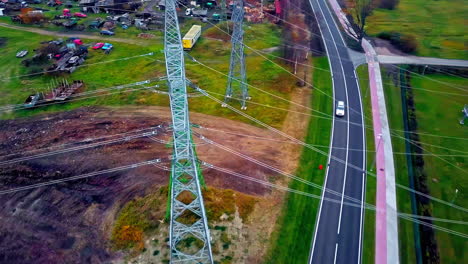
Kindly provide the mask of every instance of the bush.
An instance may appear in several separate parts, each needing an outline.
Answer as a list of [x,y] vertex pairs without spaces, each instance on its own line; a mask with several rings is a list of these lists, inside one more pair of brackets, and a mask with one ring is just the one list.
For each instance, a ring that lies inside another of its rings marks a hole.
[[416,51],[417,49],[417,42],[414,36],[410,35],[404,35],[400,34],[402,33],[390,31],[392,32],[387,32],[383,31],[385,32],[380,32],[377,36],[378,38],[390,41],[390,43],[402,51],[406,53],[412,53]]
[[3,37],[0,37],[0,47],[5,46],[7,41],[7,38]]
[[398,5],[399,1],[400,0],[380,0],[378,7],[381,8],[392,10]]
[[402,51],[408,53],[412,53],[416,51],[418,45],[416,40],[414,36],[412,35],[405,35],[400,38],[399,47]]

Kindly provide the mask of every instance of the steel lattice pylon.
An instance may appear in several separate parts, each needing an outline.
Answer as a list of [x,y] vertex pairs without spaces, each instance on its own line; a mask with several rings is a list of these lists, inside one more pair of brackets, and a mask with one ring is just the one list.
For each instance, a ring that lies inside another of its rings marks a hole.
[[[197,161],[191,135],[186,88],[184,57],[179,26],[176,11],[176,0],[166,0],[165,19],[165,55],[167,76],[170,92],[170,105],[172,114],[174,145],[174,150],[171,171],[171,207],[170,230],[171,263],[213,263],[211,249],[209,232],[200,185]],[[184,252],[178,249],[177,244],[189,237],[195,237],[204,243],[197,252]],[[180,198],[187,193],[190,200]],[[193,220],[187,223],[187,219]]]
[[231,20],[233,24],[233,32],[231,40],[232,46],[231,53],[229,74],[225,97],[225,103],[227,103],[231,97],[236,98],[240,100],[242,109],[246,109],[246,100],[249,99],[248,92],[248,86],[246,80],[246,73],[244,49],[243,38],[243,28],[242,28],[244,13],[243,0],[235,0],[232,17]]

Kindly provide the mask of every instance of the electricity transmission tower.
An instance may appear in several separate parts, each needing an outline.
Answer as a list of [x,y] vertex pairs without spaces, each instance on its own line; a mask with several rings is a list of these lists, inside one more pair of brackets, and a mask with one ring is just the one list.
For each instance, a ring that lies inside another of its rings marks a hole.
[[[171,185],[170,194],[171,204],[170,237],[171,263],[213,263],[208,225],[200,186],[198,166],[193,144],[190,126],[187,96],[184,57],[176,9],[176,0],[166,0],[165,19],[165,57],[167,76],[169,87],[170,105],[172,114],[174,145],[171,170]],[[194,239],[198,242],[191,243],[190,248],[184,248],[185,241]]]
[[249,99],[248,92],[248,86],[246,80],[246,73],[244,49],[243,38],[243,31],[242,27],[244,14],[243,0],[235,0],[231,20],[233,24],[233,31],[231,41],[232,45],[228,80],[224,102],[227,103],[232,97],[241,101],[241,109],[246,109],[246,100]]

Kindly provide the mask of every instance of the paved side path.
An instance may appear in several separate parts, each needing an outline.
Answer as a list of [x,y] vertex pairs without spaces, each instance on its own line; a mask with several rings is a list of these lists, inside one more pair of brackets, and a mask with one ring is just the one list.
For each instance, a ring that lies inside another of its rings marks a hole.
[[468,61],[464,60],[448,59],[426,57],[408,56],[388,55],[377,55],[378,61],[383,64],[409,64],[432,65],[439,65],[459,67],[468,67]]
[[[363,39],[362,46],[366,53],[366,59],[368,64],[374,133],[374,138],[376,149],[377,194],[376,201],[376,228],[375,251],[375,264],[399,264],[398,225],[396,201],[395,174],[393,154],[384,94],[382,83],[380,67],[376,53],[372,46],[367,40]],[[350,23],[345,16],[336,0],[328,0],[346,33],[353,38],[354,31],[350,32]]]
[[396,201],[395,175],[393,155],[389,126],[387,116],[385,100],[381,76],[380,66],[377,60],[377,55],[371,44],[365,39],[362,40],[362,46],[366,53],[366,57],[368,64],[370,91],[371,97],[374,138],[376,149],[376,163],[377,185],[376,205],[377,209],[376,214],[375,264],[399,264],[398,235],[398,225]]
[[330,4],[331,8],[337,17],[340,23],[347,34],[348,35],[353,38],[353,39],[358,40],[358,36],[352,27],[350,22],[348,20],[345,13],[342,10],[337,0],[327,0]]

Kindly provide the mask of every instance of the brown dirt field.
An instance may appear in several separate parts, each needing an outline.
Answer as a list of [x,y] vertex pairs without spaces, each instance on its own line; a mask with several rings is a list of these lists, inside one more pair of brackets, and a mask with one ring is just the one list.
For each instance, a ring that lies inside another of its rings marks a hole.
[[[15,263],[62,263],[98,263],[123,260],[125,253],[110,250],[109,238],[115,218],[121,208],[130,200],[150,194],[168,182],[169,172],[150,166],[136,168],[30,190],[3,195],[4,205],[0,210],[1,223],[0,230],[0,262]],[[164,107],[141,107],[111,108],[87,107],[64,113],[51,114],[27,119],[0,121],[0,162],[64,148],[56,146],[98,137],[132,131],[162,124],[163,128],[158,130],[157,138],[168,141],[172,134],[165,130],[170,121],[170,111]],[[1,166],[0,175],[4,180],[0,182],[0,190],[72,176],[158,158],[168,157],[172,152],[171,148],[144,137],[98,147],[70,152]],[[266,241],[280,209],[282,193],[274,192],[255,183],[219,173],[212,170],[203,170],[207,184],[216,188],[229,189],[260,197],[250,217],[264,224],[252,225],[236,216],[232,219],[219,221],[232,227],[237,233],[228,232],[232,244],[229,253],[241,263],[255,263],[265,252]],[[202,129],[193,129],[210,139],[286,171],[293,171],[299,155],[299,148],[295,145],[243,137]],[[200,159],[234,171],[265,180],[275,175],[265,169],[211,145],[201,144],[201,140],[195,138]],[[239,134],[245,134],[279,140],[285,140],[267,131],[243,123],[192,112],[191,119],[194,124]],[[285,131],[298,138],[303,138],[307,122],[306,116],[289,113],[284,126]],[[292,98],[304,104],[308,103],[307,89],[297,88]],[[162,229],[158,236],[168,236]],[[212,237],[221,236],[214,231]],[[73,144],[66,147],[79,145]]]

